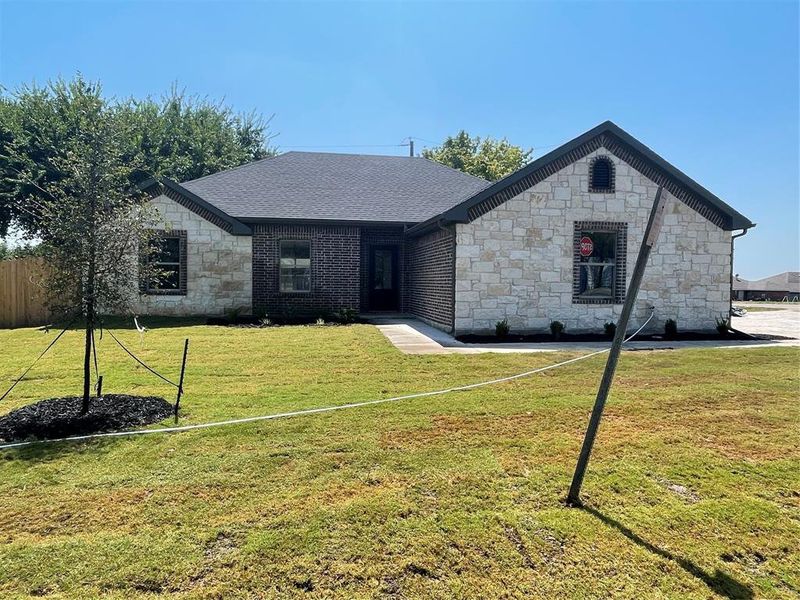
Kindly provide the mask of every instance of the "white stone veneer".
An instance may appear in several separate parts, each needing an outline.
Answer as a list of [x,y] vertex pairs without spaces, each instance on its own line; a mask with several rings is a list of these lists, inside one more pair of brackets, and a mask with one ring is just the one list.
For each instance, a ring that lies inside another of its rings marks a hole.
[[220,315],[232,309],[242,309],[242,314],[250,314],[252,310],[252,236],[234,236],[167,197],[162,195],[152,200],[152,204],[158,211],[163,222],[161,227],[187,231],[187,295],[142,295],[139,310],[142,314],[182,316],[195,315]]
[[[622,304],[573,304],[573,234],[575,221],[608,221],[628,223],[627,277],[629,282],[657,186],[650,180],[602,147],[468,224],[457,224],[455,326],[456,332],[494,332],[496,322],[507,317],[512,331],[547,331],[552,320],[563,321],[568,331],[602,332],[604,322],[618,320]],[[649,260],[630,326],[637,327],[649,316],[648,305],[656,306],[656,315],[649,329],[662,330],[665,319],[674,318],[682,330],[707,330],[715,328],[715,318],[727,315],[729,309],[731,232],[722,230],[667,192],[668,204],[663,229]],[[588,193],[589,161],[597,155],[608,156],[616,166],[615,192],[606,194]]]

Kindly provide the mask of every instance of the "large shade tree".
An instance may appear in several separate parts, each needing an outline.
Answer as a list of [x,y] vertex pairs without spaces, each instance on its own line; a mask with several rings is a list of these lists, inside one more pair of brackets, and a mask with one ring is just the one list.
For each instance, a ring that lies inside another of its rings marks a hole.
[[[223,103],[189,95],[174,87],[166,94],[157,98],[115,100],[99,95],[97,100],[108,112],[107,118],[114,121],[118,131],[123,159],[136,167],[127,174],[134,183],[150,177],[165,177],[178,181],[194,179],[274,154],[268,120],[256,114],[239,114]],[[26,86],[12,93],[0,91],[0,146],[13,143],[19,154],[40,164],[41,168],[31,174],[34,178],[33,182],[20,181],[16,173],[22,166],[16,155],[0,157],[0,237],[5,236],[11,223],[15,222],[31,237],[37,236],[39,227],[37,215],[22,208],[19,199],[23,197],[43,199],[50,185],[60,185],[61,172],[51,167],[49,161],[63,138],[72,134],[73,123],[69,112],[64,112],[56,88],[70,89],[87,84],[79,75],[71,82],[58,81],[49,86]]]
[[440,146],[423,149],[422,153],[424,157],[487,180],[494,181],[500,179],[526,165],[530,160],[533,150],[513,145],[504,138],[499,140],[488,137],[470,136],[466,131],[462,130],[454,136],[448,136]]

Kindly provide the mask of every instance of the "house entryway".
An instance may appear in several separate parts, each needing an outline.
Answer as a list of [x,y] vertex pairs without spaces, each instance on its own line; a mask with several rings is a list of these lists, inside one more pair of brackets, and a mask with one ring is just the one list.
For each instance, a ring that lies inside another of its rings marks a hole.
[[400,297],[399,290],[400,286],[399,271],[399,247],[395,245],[377,245],[370,248],[369,254],[368,301],[370,311],[397,311],[400,306]]

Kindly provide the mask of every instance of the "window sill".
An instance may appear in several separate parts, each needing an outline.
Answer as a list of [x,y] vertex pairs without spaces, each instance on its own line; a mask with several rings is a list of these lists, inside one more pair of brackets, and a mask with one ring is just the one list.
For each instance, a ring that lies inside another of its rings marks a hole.
[[599,298],[579,297],[573,297],[573,304],[584,304],[607,305],[622,304],[622,302],[616,302],[614,298],[608,297]]
[[186,290],[146,290],[142,292],[142,295],[149,296],[186,296],[187,294]]

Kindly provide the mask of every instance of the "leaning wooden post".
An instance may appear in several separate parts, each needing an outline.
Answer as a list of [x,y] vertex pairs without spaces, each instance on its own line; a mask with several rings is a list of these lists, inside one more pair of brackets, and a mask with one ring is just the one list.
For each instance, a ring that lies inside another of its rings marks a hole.
[[585,436],[567,499],[568,505],[581,506],[580,493],[582,484],[606,401],[612,384],[622,345],[626,335],[627,325],[635,303],[650,252],[660,232],[667,200],[662,195],[662,189],[660,186],[656,194],[625,300],[612,345]]
[[176,400],[174,408],[174,416],[176,423],[178,418],[179,405],[182,393],[183,393],[183,386],[186,362],[188,353],[189,339],[185,339],[182,363],[177,394]]

